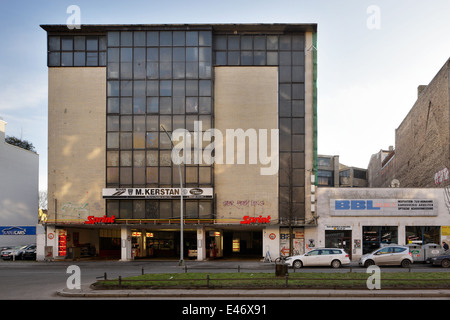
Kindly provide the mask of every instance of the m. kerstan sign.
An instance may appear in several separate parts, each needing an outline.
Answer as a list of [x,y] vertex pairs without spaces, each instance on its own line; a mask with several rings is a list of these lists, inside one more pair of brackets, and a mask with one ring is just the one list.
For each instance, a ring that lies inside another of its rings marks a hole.
[[[163,199],[180,198],[181,194],[180,188],[104,188],[102,192],[103,198],[108,199]],[[183,188],[183,197],[192,199],[196,199],[213,198],[213,188]]]
[[432,199],[330,199],[330,215],[333,216],[437,216],[437,203]]

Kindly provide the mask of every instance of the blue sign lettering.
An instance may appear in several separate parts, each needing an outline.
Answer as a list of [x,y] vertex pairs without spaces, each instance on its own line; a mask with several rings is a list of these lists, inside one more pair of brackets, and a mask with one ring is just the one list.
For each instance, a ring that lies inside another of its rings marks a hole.
[[374,207],[373,204],[373,200],[335,200],[335,210],[380,210],[380,207]]
[[367,209],[370,210],[380,210],[380,207],[375,207],[373,206],[373,202],[372,200],[368,200],[367,203]]
[[352,200],[351,203],[351,210],[366,210],[365,201],[361,200]]
[[26,226],[9,226],[5,227],[0,227],[0,235],[36,235],[36,227]]
[[342,200],[336,200],[335,203],[335,210],[350,210],[350,201]]

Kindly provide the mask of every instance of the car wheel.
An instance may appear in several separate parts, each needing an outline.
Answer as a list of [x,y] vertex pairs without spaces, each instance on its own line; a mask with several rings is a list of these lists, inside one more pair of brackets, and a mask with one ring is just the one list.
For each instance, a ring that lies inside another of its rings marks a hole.
[[298,260],[295,260],[293,263],[293,268],[298,269],[302,268],[303,266],[302,261]]
[[402,261],[401,264],[402,267],[406,268],[410,267],[411,263],[411,261],[407,259],[406,259]]
[[365,268],[366,266],[366,268],[370,266],[375,265],[375,262],[374,261],[369,259],[370,260],[365,261],[364,266]]
[[441,266],[445,268],[446,268],[450,267],[450,260],[448,259],[443,259],[441,263]]
[[336,269],[341,267],[341,262],[338,260],[333,260],[331,263],[331,267]]

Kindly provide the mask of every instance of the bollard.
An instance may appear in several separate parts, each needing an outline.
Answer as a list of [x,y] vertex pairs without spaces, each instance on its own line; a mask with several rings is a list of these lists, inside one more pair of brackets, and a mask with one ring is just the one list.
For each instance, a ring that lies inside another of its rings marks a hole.
[[107,273],[105,271],[104,276],[104,280],[107,280]]
[[285,276],[285,286],[288,287],[288,285],[289,273],[286,273]]
[[238,265],[238,273],[240,273],[240,265]]
[[144,267],[142,267],[141,271],[141,275],[144,275]]
[[210,277],[209,279],[209,274],[206,275],[207,286],[209,289],[209,283]]
[[121,286],[122,285],[121,276],[118,277],[119,286]]

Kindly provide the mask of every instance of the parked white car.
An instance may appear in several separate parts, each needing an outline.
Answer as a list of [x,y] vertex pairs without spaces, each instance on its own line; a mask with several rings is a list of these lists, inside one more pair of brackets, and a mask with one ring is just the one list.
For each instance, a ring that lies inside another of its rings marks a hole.
[[343,249],[335,248],[321,248],[319,249],[315,249],[309,252],[302,255],[291,256],[286,259],[286,264],[290,267],[297,268],[313,266],[330,266],[334,268],[338,268],[344,265],[350,264],[350,260],[349,256]]

